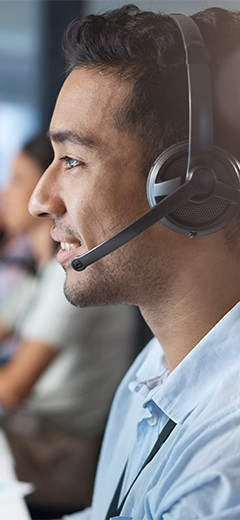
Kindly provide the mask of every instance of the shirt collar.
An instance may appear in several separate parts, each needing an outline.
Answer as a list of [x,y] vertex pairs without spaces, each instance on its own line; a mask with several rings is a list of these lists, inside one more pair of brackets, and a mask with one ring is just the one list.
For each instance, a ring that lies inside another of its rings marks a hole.
[[130,391],[139,391],[145,399],[143,406],[151,401],[176,423],[182,422],[189,413],[195,408],[205,392],[209,393],[210,387],[215,385],[218,378],[222,378],[229,370],[232,365],[240,362],[240,350],[239,346],[240,334],[240,302],[224,316],[219,322],[194,348],[173,371],[169,374],[164,354],[160,345],[155,337],[152,341],[152,347],[146,359],[136,374],[136,380],[129,384]]

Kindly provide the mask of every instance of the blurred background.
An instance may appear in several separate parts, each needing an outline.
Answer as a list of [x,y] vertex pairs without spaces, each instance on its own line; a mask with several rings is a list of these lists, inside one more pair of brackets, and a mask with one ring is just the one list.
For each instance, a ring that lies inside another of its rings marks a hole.
[[[62,56],[62,38],[64,30],[72,19],[92,13],[99,13],[133,3],[143,9],[170,13],[179,12],[190,14],[212,6],[218,6],[240,11],[240,0],[4,0],[0,0],[0,384],[0,428],[5,427],[15,460],[18,478],[35,483],[36,491],[27,499],[32,518],[60,518],[64,513],[80,509],[89,503],[99,447],[111,397],[121,376],[152,334],[137,310],[129,307],[125,316],[124,309],[109,309],[102,308],[99,315],[93,310],[75,308],[67,303],[62,290],[63,280],[58,281],[58,276],[65,277],[54,258],[55,254],[49,241],[49,228],[39,230],[45,219],[31,219],[27,209],[28,198],[40,176],[52,160],[52,152],[46,156],[47,144],[34,152],[24,145],[40,132],[44,132],[44,141],[58,93],[65,78],[64,63]],[[1,405],[8,407],[16,379],[14,370],[16,366],[21,368],[21,379],[25,394],[20,395],[16,413],[4,415],[1,423]],[[34,368],[41,361],[36,377],[31,379],[28,360],[29,352],[33,352]],[[61,358],[68,360],[66,366],[73,369],[73,379],[70,371],[61,368]],[[86,407],[90,418],[85,419],[85,395],[93,405]],[[29,287],[34,290],[27,297],[27,307],[21,303]],[[95,434],[91,431],[97,408]],[[12,333],[5,343],[5,331]],[[89,398],[89,387],[95,397]],[[79,469],[79,474],[74,474],[73,467]],[[79,481],[81,490],[84,496],[79,495]],[[118,350],[111,348],[113,341]],[[116,330],[120,336],[116,342]],[[67,335],[75,331],[75,337]],[[56,368],[59,359],[60,371]],[[68,474],[68,489],[65,483]],[[86,423],[90,431],[84,430]],[[234,106],[235,117],[239,118]],[[46,457],[45,446],[49,449]],[[73,343],[70,350],[69,341]],[[102,333],[102,344],[99,348]]]
[[61,42],[64,29],[70,20],[78,15],[83,16],[89,13],[99,12],[118,7],[128,3],[134,3],[142,8],[156,11],[192,13],[210,6],[221,6],[240,10],[240,0],[138,0],[134,2],[119,0],[0,0],[0,189],[6,182],[12,157],[16,154],[26,140],[34,134],[47,128],[58,92],[65,77],[63,60],[61,54]]

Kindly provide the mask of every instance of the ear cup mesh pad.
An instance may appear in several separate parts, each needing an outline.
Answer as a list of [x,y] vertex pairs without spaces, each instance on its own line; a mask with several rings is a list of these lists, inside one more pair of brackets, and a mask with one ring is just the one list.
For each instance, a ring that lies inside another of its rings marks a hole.
[[[201,202],[194,202],[188,201],[180,205],[180,206],[171,216],[177,220],[177,222],[188,225],[190,221],[193,226],[214,222],[219,216],[225,213],[229,206],[229,202],[212,197],[211,199]],[[186,172],[187,164],[187,157],[180,157],[178,160],[174,160],[171,165],[167,170],[167,177],[163,176],[163,181],[174,177],[178,171],[177,176],[184,177],[183,172]],[[225,167],[219,160],[212,160],[209,165],[212,170],[217,174],[217,178],[223,182],[229,183],[229,176],[226,168],[230,169],[228,165]],[[233,182],[229,184],[234,185],[234,179],[232,179]]]
[[[191,200],[181,203],[177,209],[162,220],[163,223],[174,230],[184,234],[195,232],[201,235],[210,233],[222,228],[234,217],[238,210],[237,205],[225,200],[213,196],[207,200]],[[155,162],[149,173],[148,186],[148,199],[152,207],[161,201],[164,198],[160,196],[153,196],[153,190],[154,184],[158,184],[173,179],[180,178],[180,184],[185,183],[188,158],[188,147],[187,143],[180,143],[171,147],[161,154]],[[217,180],[236,188],[239,189],[239,163],[233,158],[220,149],[214,146],[214,151],[208,163],[208,167],[215,173]]]

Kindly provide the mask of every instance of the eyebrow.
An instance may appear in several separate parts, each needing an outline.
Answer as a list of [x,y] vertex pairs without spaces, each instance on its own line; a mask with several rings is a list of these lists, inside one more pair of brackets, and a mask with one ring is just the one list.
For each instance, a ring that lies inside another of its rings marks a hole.
[[97,142],[92,139],[81,135],[72,131],[66,131],[60,131],[56,132],[52,131],[49,131],[49,136],[51,140],[57,143],[62,143],[66,141],[83,146],[91,148],[97,148]]

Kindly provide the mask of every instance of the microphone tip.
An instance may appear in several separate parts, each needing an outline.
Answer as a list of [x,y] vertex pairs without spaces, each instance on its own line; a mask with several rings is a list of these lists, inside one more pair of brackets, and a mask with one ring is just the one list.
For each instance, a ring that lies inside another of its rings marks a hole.
[[73,269],[77,271],[80,271],[85,268],[84,267],[83,263],[79,260],[81,259],[76,258],[72,260],[71,265],[73,268]]

